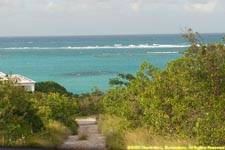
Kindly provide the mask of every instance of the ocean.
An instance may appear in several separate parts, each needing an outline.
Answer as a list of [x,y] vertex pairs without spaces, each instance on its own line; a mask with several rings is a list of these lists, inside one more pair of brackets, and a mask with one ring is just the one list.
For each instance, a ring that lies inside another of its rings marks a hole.
[[[174,35],[126,35],[92,36],[63,36],[53,37],[49,36],[41,37],[0,37],[0,72],[19,74],[23,75],[37,82],[42,81],[52,80],[62,85],[69,91],[78,94],[89,92],[91,92],[96,88],[105,91],[111,87],[108,83],[110,78],[116,77],[117,73],[130,73],[135,74],[139,69],[142,62],[147,61],[156,66],[157,67],[164,69],[169,61],[174,60],[182,56],[181,52],[186,50],[190,44],[179,34]],[[202,34],[202,38],[205,43],[212,42],[222,42],[222,38],[225,34]]]

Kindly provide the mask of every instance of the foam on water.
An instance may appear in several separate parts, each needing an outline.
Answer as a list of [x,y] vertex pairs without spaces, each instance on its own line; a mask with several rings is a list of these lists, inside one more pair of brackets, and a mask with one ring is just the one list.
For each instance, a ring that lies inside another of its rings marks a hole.
[[152,52],[147,52],[147,54],[178,54],[180,52],[178,51],[162,51],[164,52],[160,51],[162,52],[156,51]]
[[63,75],[70,76],[91,76],[106,75],[116,74],[119,72],[109,71],[87,71],[83,72],[79,72],[67,73]]
[[189,45],[166,45],[168,44],[162,45],[154,44],[152,45],[146,44],[132,45],[134,44],[126,45],[119,44],[115,44],[112,46],[108,45],[102,46],[97,46],[99,45],[93,46],[75,46],[59,47],[12,47],[0,48],[0,49],[4,50],[26,50],[30,49],[35,50],[42,49],[40,50],[51,49],[72,49],[76,50],[87,49],[144,49],[161,48],[183,48],[191,46]]

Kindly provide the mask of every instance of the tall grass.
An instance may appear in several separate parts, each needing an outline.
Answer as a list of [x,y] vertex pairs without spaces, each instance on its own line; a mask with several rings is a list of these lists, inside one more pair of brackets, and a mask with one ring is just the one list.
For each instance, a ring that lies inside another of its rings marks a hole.
[[107,115],[100,115],[98,118],[98,123],[100,131],[100,132],[106,136],[106,145],[109,150],[115,150],[126,149],[125,142],[123,137],[126,130],[128,129],[129,123],[126,119],[120,118],[115,116]]
[[148,129],[142,128],[137,128],[137,129],[130,131],[127,132],[124,137],[125,145],[128,146],[187,146],[194,145],[194,141],[193,141],[190,139],[186,139],[179,137],[174,137],[176,136],[170,137],[168,135],[168,137],[156,135]]
[[45,129],[41,131],[36,133],[32,133],[31,135],[27,136],[23,136],[15,140],[7,139],[7,137],[4,137],[0,136],[0,145],[2,146],[6,146],[5,141],[10,141],[10,144],[6,145],[8,146],[12,146],[31,147],[38,147],[49,148],[53,148],[57,147],[62,144],[66,137],[71,134],[71,130],[67,127],[65,126],[61,123],[56,121],[50,120],[45,125]]
[[28,146],[40,147],[51,148],[49,147],[54,148],[62,144],[66,137],[71,134],[71,130],[67,127],[62,124],[62,123],[55,121],[50,120],[46,126],[46,130],[40,133],[32,135],[32,136],[27,137],[26,141]]
[[187,146],[194,145],[194,141],[190,139],[186,139],[178,137],[172,136],[174,137],[168,137],[156,135],[155,136],[154,132],[149,129],[143,128],[137,128],[135,129],[131,127],[132,123],[129,121],[123,118],[118,117],[109,115],[100,115],[98,119],[98,123],[101,133],[105,135],[106,137],[106,141],[107,147],[109,150],[113,150],[126,149],[128,145],[129,146]]

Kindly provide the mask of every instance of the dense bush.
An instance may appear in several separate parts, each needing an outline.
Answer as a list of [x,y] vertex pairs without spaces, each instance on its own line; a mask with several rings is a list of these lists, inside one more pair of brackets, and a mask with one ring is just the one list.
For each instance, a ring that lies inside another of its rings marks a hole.
[[[57,121],[51,120],[47,121],[49,122],[45,122],[45,130],[41,132],[39,132],[35,134],[29,135],[29,136],[25,138],[26,145],[24,146],[35,147],[40,147],[50,149],[48,148],[54,149],[52,148],[57,148],[65,139],[66,138],[71,134],[71,130],[62,123]],[[20,146],[18,142],[17,141],[17,146]]]
[[105,135],[106,137],[106,143],[107,149],[112,150],[119,150],[126,149],[125,142],[123,137],[125,133],[125,131],[129,128],[130,124],[130,123],[127,119],[115,116],[109,115],[99,115],[98,119],[98,123],[101,133]]
[[138,127],[144,127],[152,130],[155,135],[172,136],[178,136],[186,138],[191,138],[196,140],[196,144],[205,145],[225,145],[225,114],[225,103],[224,99],[225,87],[225,48],[224,44],[216,43],[206,45],[198,42],[191,30],[189,30],[189,34],[185,35],[190,41],[192,44],[182,57],[174,61],[170,62],[165,70],[158,69],[146,62],[142,64],[139,72],[137,72],[135,77],[126,84],[126,86],[117,86],[105,93],[102,102],[103,111],[107,114],[114,115],[125,118],[133,122],[135,128]]
[[73,94],[67,91],[64,87],[57,83],[53,81],[47,81],[43,82],[37,82],[35,85],[35,91],[39,92],[48,93],[58,93],[62,95],[66,95],[69,96],[73,95]]
[[78,108],[81,116],[96,115],[100,113],[101,111],[101,106],[99,104],[101,99],[104,94],[104,93],[99,90],[100,89],[95,88],[95,90],[93,92],[89,93],[85,93],[81,94],[78,98]]
[[[41,140],[45,134],[49,139],[45,142],[48,145],[52,145],[49,143],[56,143],[54,142],[63,139],[54,137],[55,136],[61,136],[65,139],[65,135],[68,135],[68,130],[63,130],[68,126],[74,135],[77,131],[78,126],[75,121],[75,117],[77,117],[79,113],[78,108],[77,100],[74,96],[62,95],[58,93],[40,93],[38,92],[32,93],[25,91],[21,86],[15,86],[9,82],[0,83],[0,145],[16,145],[25,146],[27,145],[32,146],[32,142],[31,137],[37,137],[38,134]],[[51,126],[48,124],[57,125],[57,130],[56,134],[47,134],[52,132]]]
[[0,83],[0,138],[2,138],[3,144],[1,141],[0,144],[13,145],[16,140],[32,133],[38,132],[44,128],[44,125],[41,119],[37,114],[37,109],[34,108],[29,100],[29,96],[28,95],[24,90],[23,88],[19,87],[15,87],[11,84],[4,83],[4,84]]
[[43,120],[47,121],[50,119],[52,119],[58,121],[59,121],[68,127],[73,131],[73,134],[75,134],[78,126],[77,127],[77,122],[76,124],[75,119],[78,115],[79,114],[78,109],[77,99],[58,94],[59,93],[51,93],[47,94],[41,93],[34,93],[31,100],[32,101],[34,106],[38,111],[39,117],[40,115]]

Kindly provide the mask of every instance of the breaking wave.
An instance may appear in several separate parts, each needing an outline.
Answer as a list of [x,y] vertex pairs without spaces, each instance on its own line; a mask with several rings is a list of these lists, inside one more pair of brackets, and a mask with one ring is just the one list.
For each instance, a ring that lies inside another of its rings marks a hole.
[[73,49],[77,50],[86,49],[143,49],[160,48],[183,48],[191,46],[189,45],[170,45],[166,44],[162,45],[158,44],[154,44],[150,45],[148,44],[130,45],[115,44],[112,46],[108,45],[102,46],[75,46],[59,47],[12,47],[0,48],[0,49],[7,50],[33,50],[37,49],[37,50],[60,49]]
[[67,73],[63,75],[72,76],[92,76],[105,75],[116,74],[119,72],[109,71],[88,71],[84,72],[79,72]]
[[167,52],[163,51],[165,52],[147,52],[147,54],[178,54],[180,52],[176,51],[165,51]]

